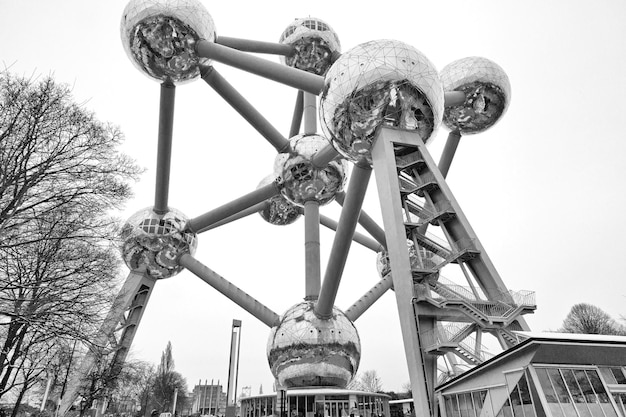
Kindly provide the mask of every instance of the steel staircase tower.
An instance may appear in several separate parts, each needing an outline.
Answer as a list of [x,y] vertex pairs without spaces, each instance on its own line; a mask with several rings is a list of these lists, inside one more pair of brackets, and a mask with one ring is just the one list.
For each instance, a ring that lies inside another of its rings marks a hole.
[[[426,394],[423,399],[434,405],[433,394],[437,379],[437,357],[451,352],[468,364],[474,366],[487,359],[481,344],[483,332],[494,334],[504,350],[520,342],[512,330],[529,330],[528,326],[521,316],[535,310],[534,292],[512,292],[507,289],[418,133],[382,126],[372,151],[372,156],[388,246],[388,253],[406,350],[407,338],[419,351],[414,360],[421,363],[414,376],[425,380]],[[446,280],[440,273],[442,268],[453,264],[461,269],[468,285],[464,286]],[[438,227],[445,238],[440,242],[427,231],[428,226]],[[415,248],[411,256],[404,241],[412,242]],[[398,294],[407,288],[407,281],[411,282],[409,294]],[[410,298],[410,309],[402,298]]]

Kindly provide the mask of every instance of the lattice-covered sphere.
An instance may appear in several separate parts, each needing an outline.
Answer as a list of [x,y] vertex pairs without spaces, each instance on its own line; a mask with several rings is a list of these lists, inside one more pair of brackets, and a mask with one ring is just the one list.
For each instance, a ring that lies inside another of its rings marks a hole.
[[203,5],[197,0],[131,0],[125,8],[121,21],[121,35],[123,46],[132,63],[139,69],[153,79],[180,84],[191,81],[200,77],[199,65],[208,63],[209,59],[196,56],[195,43],[202,40],[213,42],[216,37],[213,19]]
[[377,40],[362,44],[344,53],[331,67],[325,77],[325,83],[320,102],[320,113],[322,121],[322,127],[339,153],[354,161],[365,158],[371,163],[371,149],[380,127],[386,126],[415,131],[421,136],[422,140],[426,142],[437,129],[443,115],[444,95],[438,73],[432,63],[420,52],[412,46],[393,40]]
[[[417,248],[412,240],[407,239],[407,245],[409,253],[410,265],[412,271],[433,271],[439,263],[443,262],[443,259],[434,253],[422,247]],[[383,250],[378,252],[376,261],[378,273],[382,279],[391,271],[391,269],[388,252]]]
[[[296,221],[301,215],[299,207],[288,201],[281,193],[266,200],[264,207],[260,210],[258,212],[263,219],[269,223],[275,225],[287,225]],[[257,187],[257,189],[276,181],[275,175],[270,175],[262,180]]]
[[469,57],[452,62],[442,69],[440,75],[444,91],[461,91],[465,93],[465,101],[462,105],[446,107],[443,119],[445,126],[452,130],[457,130],[464,134],[471,134],[483,131],[494,125],[503,115],[507,110],[511,95],[511,89],[508,77],[501,67],[488,59],[480,57]]
[[313,200],[323,205],[332,201],[337,193],[343,191],[346,181],[347,162],[343,159],[334,159],[322,168],[315,167],[312,162],[313,156],[319,151],[329,145],[328,139],[316,134],[299,134],[290,139],[290,153],[281,153],[276,156],[274,167],[274,175],[283,179],[283,186],[282,193],[287,200],[302,207],[306,201]]
[[294,48],[294,53],[287,57],[281,56],[281,62],[289,66],[310,72],[319,75],[324,75],[333,63],[333,57],[341,51],[340,41],[334,30],[326,23],[320,19],[310,17],[298,19],[291,23],[280,36],[279,43],[289,45]]
[[361,354],[360,341],[357,330],[349,319],[338,308],[333,308],[333,316],[329,319],[319,319],[314,312],[315,301],[304,301],[290,308],[282,317],[279,325],[272,329],[268,340],[267,355],[271,371],[280,384],[288,388],[318,386],[330,386],[345,387],[353,378],[357,371]]
[[184,230],[188,220],[181,212],[172,208],[165,214],[158,214],[153,211],[152,207],[148,207],[132,215],[123,226],[120,234],[122,242],[121,250],[124,261],[131,270],[137,270],[145,266],[149,276],[156,278],[167,278],[175,275],[183,269],[177,262],[179,255],[186,253],[194,254],[197,246],[197,234]]

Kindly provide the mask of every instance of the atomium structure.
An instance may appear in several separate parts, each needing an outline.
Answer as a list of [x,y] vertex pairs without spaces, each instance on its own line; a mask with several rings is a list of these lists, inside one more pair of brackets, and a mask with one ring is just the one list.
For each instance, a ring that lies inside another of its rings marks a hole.
[[[416,412],[419,417],[436,415],[435,385],[445,379],[487,359],[481,340],[485,332],[495,336],[504,350],[520,342],[514,330],[529,330],[522,316],[535,310],[534,293],[508,291],[445,180],[462,134],[476,134],[491,127],[505,114],[511,95],[507,76],[497,64],[477,56],[454,61],[439,72],[420,50],[404,42],[388,39],[365,41],[342,54],[338,36],[325,21],[314,18],[297,19],[286,27],[277,43],[219,36],[209,13],[198,0],[131,0],[122,14],[120,38],[133,65],[161,86],[155,195],[154,204],[132,216],[121,229],[121,253],[130,273],[100,331],[99,343],[110,341],[115,353],[111,367],[123,363],[155,283],[187,269],[269,327],[267,362],[279,385],[289,388],[316,386],[346,387],[357,371],[362,350],[356,324],[358,318],[388,290],[394,291]],[[273,172],[261,180],[257,188],[229,203],[191,219],[169,206],[168,193],[176,85],[201,80],[244,117],[277,152]],[[305,220],[305,281],[303,297],[281,316],[194,258],[200,234],[256,212],[272,226],[291,227],[300,216]],[[288,137],[284,136],[219,74],[219,64],[235,67],[295,88],[297,97]],[[334,304],[352,241],[378,252],[377,265],[381,279],[344,311]],[[382,226],[361,209],[372,171],[374,170],[381,208]],[[88,353],[61,406],[60,415],[66,413],[76,397],[81,374],[86,375],[96,359]],[[322,275],[319,241],[320,224],[336,231],[326,268]],[[442,123],[451,130],[438,164],[426,147]],[[336,200],[342,207],[338,222],[321,214],[319,208]],[[445,278],[451,267],[461,272],[462,281]],[[258,57],[258,53],[279,55],[281,63]],[[355,231],[359,224],[369,235]],[[318,118],[323,132],[318,132]]]

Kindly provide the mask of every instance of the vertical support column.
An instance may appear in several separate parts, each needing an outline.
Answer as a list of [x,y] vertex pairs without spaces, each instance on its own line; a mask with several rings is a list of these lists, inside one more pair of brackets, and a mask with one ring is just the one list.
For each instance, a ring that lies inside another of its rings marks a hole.
[[175,93],[175,85],[167,82],[161,83],[159,118],[157,160],[154,211],[158,214],[162,214],[167,213],[168,209],[169,181],[170,177],[171,153],[174,115]]
[[319,224],[320,218],[319,207],[319,203],[313,200],[305,201],[304,209],[305,231],[305,300],[315,300],[318,298],[321,286],[320,251],[320,237]]
[[393,144],[393,140],[398,138],[397,131],[383,128],[374,144],[372,151],[372,156],[384,225],[387,247],[391,266],[396,299],[412,391],[416,417],[430,417],[431,415],[425,371],[416,318],[414,313],[412,299],[414,290],[405,230],[402,214],[402,207],[400,198],[398,177]]
[[303,97],[304,127],[304,134],[310,135],[317,133],[317,107],[316,96],[310,93],[305,92]]

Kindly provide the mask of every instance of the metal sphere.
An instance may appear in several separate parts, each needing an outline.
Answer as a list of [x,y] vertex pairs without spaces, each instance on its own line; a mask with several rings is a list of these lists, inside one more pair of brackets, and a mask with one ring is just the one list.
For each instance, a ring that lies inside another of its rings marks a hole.
[[[267,200],[265,206],[260,210],[258,212],[263,219],[269,223],[275,225],[288,225],[294,223],[301,215],[299,208],[288,200],[281,194],[274,196]],[[257,189],[267,185],[275,181],[276,179],[275,175],[270,175],[262,180],[257,187]]]
[[288,388],[316,386],[332,386],[345,387],[355,376],[360,360],[361,351],[358,333],[352,322],[339,310],[333,307],[333,316],[329,319],[319,319],[314,312],[315,301],[304,301],[292,307],[282,316],[280,324],[272,329],[268,340],[267,355],[271,371],[280,384]]
[[461,91],[465,93],[466,98],[463,105],[448,107],[445,110],[443,119],[445,126],[452,130],[457,130],[463,134],[470,134],[482,132],[495,124],[507,110],[511,94],[511,89],[508,77],[502,68],[495,63],[485,58],[477,57],[469,57],[452,62],[442,69],[440,76],[445,91]]
[[[412,240],[407,239],[407,245],[409,253],[410,265],[412,270],[435,270],[438,262],[436,261],[443,262],[443,258],[437,260],[438,256],[436,254],[422,247],[417,248]],[[384,278],[387,274],[391,272],[391,267],[387,250],[383,250],[378,252],[376,261],[378,272],[381,278]]]
[[203,5],[197,0],[131,0],[125,8],[121,21],[121,37],[125,51],[135,66],[150,77],[158,81],[179,84],[191,81],[200,77],[199,64],[207,64],[209,59],[198,57],[195,50],[195,43],[200,40],[213,42],[216,37],[213,19]]
[[343,159],[335,159],[323,168],[318,168],[313,165],[312,158],[317,152],[329,145],[328,140],[322,136],[315,134],[308,135],[300,134],[290,140],[290,153],[281,153],[276,156],[274,167],[275,176],[283,178],[283,184],[282,194],[289,201],[299,206],[303,206],[306,201],[314,200],[323,205],[332,201],[337,193],[343,191],[346,181],[347,162]]
[[148,275],[155,278],[167,278],[175,275],[183,269],[177,262],[179,255],[186,253],[194,254],[197,246],[197,237],[195,233],[184,231],[188,218],[172,207],[166,214],[158,214],[153,211],[152,207],[148,207],[132,215],[123,226],[120,234],[122,241],[121,249],[123,258],[127,266],[132,270],[137,270],[145,265]]
[[325,76],[325,83],[320,102],[320,108],[322,127],[339,153],[354,161],[364,158],[371,163],[371,148],[379,130],[382,125],[418,132],[425,143],[439,126],[443,114],[444,96],[438,73],[430,61],[420,52],[411,46],[395,40],[377,40],[362,44],[343,54],[333,65]]
[[310,17],[298,19],[291,23],[280,36],[279,43],[289,45],[294,48],[294,53],[287,57],[281,56],[281,62],[289,66],[310,72],[319,75],[324,75],[328,70],[332,64],[333,56],[341,52],[341,48],[339,38],[333,29],[326,23],[320,19]]

